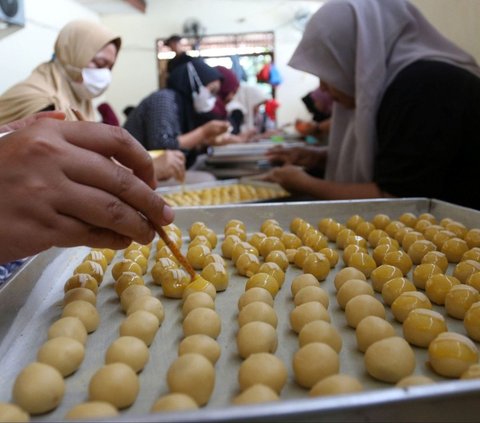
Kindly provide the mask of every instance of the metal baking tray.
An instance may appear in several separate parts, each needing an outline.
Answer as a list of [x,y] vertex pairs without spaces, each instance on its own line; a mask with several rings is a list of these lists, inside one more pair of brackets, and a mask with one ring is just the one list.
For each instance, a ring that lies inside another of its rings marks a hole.
[[[344,344],[341,353],[341,372],[356,376],[364,384],[365,392],[320,398],[308,398],[308,391],[298,387],[294,381],[291,363],[294,352],[298,349],[297,336],[289,327],[289,314],[293,307],[289,282],[302,271],[293,267],[288,268],[285,284],[276,297],[274,306],[279,318],[278,329],[279,345],[276,354],[287,366],[289,374],[288,381],[281,394],[281,401],[257,405],[231,406],[231,400],[238,392],[237,373],[242,360],[237,354],[235,339],[237,329],[237,301],[244,289],[245,278],[236,275],[230,263],[230,283],[226,292],[217,294],[216,307],[222,319],[222,331],[218,339],[223,353],[216,365],[216,386],[209,403],[198,411],[149,414],[149,410],[156,399],[167,392],[166,371],[177,355],[178,342],[182,339],[180,300],[163,298],[160,287],[153,284],[149,276],[145,276],[146,283],[161,300],[167,315],[150,348],[150,361],[140,375],[141,390],[135,403],[111,421],[167,422],[338,421],[477,421],[480,411],[480,380],[450,381],[433,374],[425,364],[427,351],[414,347],[417,358],[416,374],[427,374],[439,383],[402,389],[373,380],[365,373],[362,354],[356,350],[355,331],[346,326],[344,314],[337,306],[332,278],[344,265],[340,262],[321,285],[330,294],[329,312],[333,323],[341,332]],[[49,325],[60,317],[64,283],[90,249],[84,247],[65,249],[55,248],[33,257],[15,276],[0,289],[0,401],[10,401],[12,387],[16,376],[23,367],[34,360],[38,349],[45,340]],[[385,213],[395,219],[403,212],[431,212],[438,218],[451,217],[470,227],[480,227],[480,212],[425,198],[391,200],[310,202],[240,205],[177,209],[175,222],[182,230],[186,241],[189,227],[194,221],[202,221],[219,234],[219,252],[225,222],[234,218],[243,220],[249,232],[258,231],[263,220],[275,217],[286,230],[293,217],[302,217],[315,225],[322,217],[331,217],[343,222],[353,214],[359,214],[370,220],[376,213]],[[45,415],[33,417],[34,421],[59,421],[74,404],[87,400],[89,380],[94,372],[103,365],[106,348],[118,335],[118,328],[124,317],[114,290],[109,267],[98,295],[97,307],[101,315],[101,326],[88,338],[85,359],[78,371],[66,379],[66,394],[59,408]],[[448,318],[449,329],[464,333],[462,323]],[[401,329],[386,306],[388,319],[401,335]],[[113,263],[123,255],[119,250]],[[433,306],[436,310],[446,314],[442,308]],[[185,242],[182,251],[186,251]]]

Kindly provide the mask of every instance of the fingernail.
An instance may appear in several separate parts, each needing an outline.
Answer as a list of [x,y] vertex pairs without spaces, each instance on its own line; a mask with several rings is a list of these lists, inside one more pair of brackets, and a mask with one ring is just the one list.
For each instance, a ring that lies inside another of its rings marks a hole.
[[168,222],[172,222],[174,218],[174,212],[170,206],[166,205],[164,205],[162,215],[164,220]]

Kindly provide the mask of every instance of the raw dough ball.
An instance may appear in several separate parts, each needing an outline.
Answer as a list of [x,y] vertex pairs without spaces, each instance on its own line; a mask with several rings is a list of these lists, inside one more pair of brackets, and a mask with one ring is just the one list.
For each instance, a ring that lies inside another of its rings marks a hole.
[[308,302],[294,308],[290,314],[290,323],[293,330],[297,333],[299,333],[306,323],[316,320],[322,320],[330,322],[330,317],[326,308],[320,303],[316,301],[311,301],[313,302]]
[[269,291],[264,288],[260,287],[253,287],[244,292],[240,297],[238,301],[238,307],[239,311],[248,304],[252,302],[259,301],[265,302],[267,304],[273,307],[274,301],[272,296]]
[[293,361],[293,368],[296,382],[301,386],[305,388],[311,388],[319,381],[333,374],[338,373],[340,364],[337,352],[331,347],[324,343],[315,342],[309,343],[302,347],[294,354]]
[[204,356],[211,361],[214,366],[221,354],[221,349],[219,344],[214,339],[207,335],[201,334],[195,334],[185,337],[180,343],[178,349],[178,355],[180,356],[184,354],[191,353],[198,353]]
[[372,281],[372,285],[373,289],[377,292],[381,292],[383,287],[385,283],[394,278],[401,277],[404,275],[397,267],[390,265],[382,264],[373,271],[370,276]]
[[428,348],[429,362],[434,371],[438,374],[445,377],[458,378],[472,365],[477,363],[479,357],[477,348],[473,342],[467,337],[457,333],[449,332],[445,332],[437,336],[430,344]]
[[30,422],[30,417],[28,413],[27,413],[18,406],[14,404],[4,403],[0,403],[0,422],[4,422],[8,423],[15,422]]
[[436,274],[427,280],[425,287],[425,293],[433,303],[441,305],[445,304],[445,298],[447,294],[452,288],[452,287],[461,283],[456,277],[440,274]]
[[93,291],[86,288],[73,288],[65,293],[63,301],[64,306],[69,303],[77,300],[81,300],[86,301],[95,306],[96,304],[96,296]]
[[261,384],[256,384],[246,389],[232,400],[232,403],[236,405],[252,404],[257,403],[262,403],[274,401],[278,401],[279,397],[273,389],[268,386]]
[[469,337],[476,341],[480,341],[480,301],[473,304],[465,314],[464,319],[464,326],[467,333]]
[[355,378],[351,376],[343,374],[334,374],[323,379],[317,382],[311,389],[308,395],[312,397],[319,396],[323,396],[343,394],[350,393],[359,392],[363,391],[363,387],[361,383]]
[[448,314],[449,315],[457,319],[463,320],[465,314],[472,304],[476,302],[480,299],[480,295],[476,289],[469,285],[464,284],[460,284],[452,287],[445,297],[445,308]]
[[253,321],[246,324],[240,328],[237,334],[236,339],[238,353],[242,358],[246,358],[255,353],[265,352],[272,353],[276,351],[278,344],[277,334],[275,329],[270,324],[259,321]]
[[395,319],[401,323],[405,320],[410,312],[414,309],[422,308],[423,309],[433,309],[430,301],[426,295],[420,292],[414,291],[409,291],[403,293],[395,299],[391,305],[391,309]]
[[348,301],[345,310],[345,314],[348,325],[353,328],[356,328],[360,321],[366,317],[372,315],[376,316],[380,318],[385,318],[385,309],[382,303],[374,297],[370,295],[363,294],[355,297]]
[[436,311],[424,309],[413,309],[408,315],[403,324],[403,334],[405,339],[411,344],[417,346],[426,348],[434,338],[441,333],[447,331],[447,326],[444,317]]
[[426,284],[427,280],[431,277],[436,274],[442,274],[441,268],[436,265],[432,263],[423,263],[415,267],[413,274],[413,281],[416,287],[420,289],[425,289]]
[[125,289],[132,285],[145,285],[144,281],[142,277],[134,272],[123,272],[116,280],[114,286],[116,292],[119,298]]
[[209,400],[214,388],[215,382],[215,370],[211,362],[201,354],[193,353],[188,353],[177,358],[170,366],[167,373],[167,381],[169,388],[172,393],[183,393],[190,396],[200,406],[205,405]]
[[14,384],[12,394],[14,402],[27,412],[33,415],[45,413],[54,409],[58,406],[63,398],[65,390],[65,384],[61,373],[55,368],[47,364],[37,362],[33,362],[26,366],[17,376]]
[[273,298],[277,295],[279,288],[278,283],[274,277],[266,273],[257,273],[251,276],[250,276],[248,280],[245,285],[245,290],[247,291],[254,287],[258,287],[266,289],[270,293]]
[[130,336],[121,336],[114,341],[107,349],[105,357],[105,363],[108,364],[119,362],[129,365],[136,373],[140,372],[148,362],[150,354],[147,346],[144,341],[136,337]]
[[378,341],[387,338],[395,336],[395,330],[391,324],[382,318],[375,316],[367,316],[361,321],[359,323],[356,328],[356,335],[357,347],[359,351],[364,352],[368,349],[369,346]]
[[62,317],[76,317],[80,319],[84,325],[88,333],[90,333],[96,330],[100,322],[100,317],[98,312],[96,308],[90,303],[82,300],[78,300],[70,303],[65,306],[62,313]]
[[161,325],[164,319],[165,314],[163,305],[159,299],[149,295],[145,295],[137,298],[131,303],[126,312],[127,316],[139,310],[147,311],[153,314],[157,317],[159,321],[159,325]]
[[216,339],[220,333],[221,329],[221,319],[216,311],[205,307],[199,307],[190,311],[183,321],[183,328],[184,336],[187,336],[195,334],[204,334]]
[[206,264],[201,273],[201,276],[208,281],[213,284],[217,292],[220,291],[224,291],[228,287],[229,279],[228,273],[223,265],[219,263],[210,263]]
[[182,314],[185,318],[191,310],[202,307],[211,309],[215,311],[215,305],[214,301],[211,296],[204,292],[193,292],[187,297],[183,303],[182,308]]
[[412,375],[401,379],[395,386],[398,387],[406,387],[423,385],[434,384],[435,382],[430,378],[426,376],[420,375]]
[[462,373],[460,379],[476,379],[480,378],[480,364],[476,363],[478,364],[472,364],[466,371]]
[[334,349],[338,354],[342,347],[342,339],[336,328],[328,322],[321,320],[314,320],[304,325],[298,336],[299,346],[302,347],[308,343],[317,342],[325,343]]
[[142,310],[138,310],[127,317],[120,325],[120,336],[133,336],[143,340],[148,347],[152,343],[159,326],[158,318],[153,314],[147,311]]
[[415,354],[411,347],[403,338],[394,336],[389,338],[383,339],[376,342],[369,346],[365,353],[364,359],[367,372],[376,379],[389,383],[396,383],[405,377],[412,374],[415,369],[416,363]]
[[295,297],[298,292],[299,291],[303,288],[307,286],[315,286],[320,287],[320,283],[314,275],[306,273],[298,276],[293,279],[291,285],[291,292],[293,297]]
[[373,296],[374,294],[373,288],[366,282],[362,280],[352,279],[345,282],[339,290],[336,297],[338,303],[341,308],[345,309],[347,302],[356,296],[364,294]]
[[337,291],[340,289],[345,282],[351,279],[355,279],[366,280],[364,273],[357,269],[353,267],[346,267],[342,269],[336,274],[334,281],[335,287]]
[[37,352],[37,358],[38,362],[48,364],[55,368],[65,377],[75,372],[81,364],[85,355],[85,349],[83,344],[79,341],[73,338],[67,337],[55,337],[44,343]]
[[287,368],[281,359],[272,354],[266,353],[258,353],[254,354],[251,354],[247,359],[243,361],[239,368],[238,377],[240,388],[242,392],[254,385],[261,384],[265,385],[269,387],[279,394],[287,381]]
[[385,283],[382,289],[382,297],[385,303],[390,306],[402,293],[416,291],[416,288],[414,284],[406,278],[402,277],[394,278],[390,280]]
[[271,325],[275,328],[277,327],[278,319],[273,307],[265,303],[260,301],[256,301],[249,304],[244,307],[240,312],[238,316],[238,321],[239,327],[243,326],[247,323],[254,321],[262,321]]
[[133,301],[139,297],[147,295],[147,296],[151,296],[152,294],[151,290],[147,286],[143,285],[131,285],[124,290],[121,295],[120,298],[122,310],[126,312],[130,306]]
[[74,406],[69,410],[65,416],[65,420],[71,420],[94,419],[106,417],[113,417],[119,415],[119,413],[116,407],[109,403],[104,401],[91,401],[79,404]]
[[57,337],[69,337],[77,340],[85,345],[88,335],[84,325],[81,320],[77,317],[63,317],[55,322],[51,325],[48,331],[48,340]]
[[120,409],[128,407],[134,403],[138,395],[140,386],[138,377],[135,372],[131,367],[124,363],[116,362],[117,363],[108,364],[97,370],[90,380],[89,387],[89,401],[104,401],[109,403]]
[[193,410],[199,408],[196,402],[188,395],[181,393],[173,393],[162,396],[158,399],[153,405],[150,411],[153,413],[157,412],[189,410]]
[[76,288],[83,288],[91,290],[95,295],[98,290],[98,283],[96,279],[92,275],[84,273],[77,273],[68,279],[64,286],[64,291],[65,293]]
[[294,298],[294,305],[298,306],[307,302],[316,301],[320,302],[327,309],[329,305],[329,297],[327,292],[321,288],[316,286],[310,285],[312,286],[306,286],[298,291]]

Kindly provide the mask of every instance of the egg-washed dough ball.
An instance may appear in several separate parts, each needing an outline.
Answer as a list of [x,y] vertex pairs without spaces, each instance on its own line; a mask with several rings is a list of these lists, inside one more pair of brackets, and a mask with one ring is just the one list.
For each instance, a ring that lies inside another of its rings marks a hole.
[[285,273],[277,263],[271,262],[266,262],[262,264],[261,264],[258,270],[259,273],[266,273],[273,277],[277,282],[280,288],[282,287],[285,280]]
[[102,267],[99,263],[89,260],[84,261],[75,268],[73,273],[75,274],[80,273],[84,274],[88,274],[94,277],[99,285],[100,285],[102,281],[104,276],[104,272]]
[[48,364],[55,368],[65,377],[75,372],[81,364],[85,355],[85,347],[81,342],[73,338],[67,337],[58,337],[50,339],[41,346],[37,353],[37,361],[43,363]]
[[212,229],[207,227],[202,227],[204,228],[200,228],[199,233],[196,235],[202,235],[206,237],[210,243],[213,249],[216,247],[217,243],[217,237],[216,233]]
[[364,359],[367,372],[374,378],[387,383],[396,383],[405,377],[410,375],[414,372],[416,364],[415,353],[407,342],[401,337],[394,336],[377,341],[369,346],[365,353]]
[[169,247],[165,245],[156,251],[155,256],[155,260],[158,261],[163,258],[167,258],[172,261],[180,265],[179,261],[178,260],[173,253]]
[[56,408],[62,400],[65,392],[65,384],[61,373],[54,367],[44,363],[34,362],[26,366],[16,377],[12,393],[13,401],[29,414],[34,415],[46,413]]
[[62,317],[76,317],[80,319],[86,328],[88,333],[90,333],[96,330],[100,322],[100,317],[98,312],[96,308],[90,303],[82,300],[78,300],[72,302],[68,304],[63,308]]
[[478,350],[474,343],[467,337],[457,333],[449,332],[445,332],[438,335],[430,344],[428,348],[429,364],[437,374],[445,377],[458,378],[472,365],[477,363],[479,358]]
[[407,226],[401,221],[397,220],[393,220],[384,228],[385,232],[390,236],[388,237],[393,237],[397,231],[401,228]]
[[183,291],[182,296],[184,302],[188,296],[193,293],[198,292],[204,292],[211,296],[215,301],[216,295],[216,290],[214,285],[197,274],[193,280],[189,283],[187,285]]
[[144,310],[149,312],[155,315],[158,319],[161,326],[165,316],[164,308],[161,302],[158,298],[149,295],[145,295],[137,298],[132,302],[126,312],[127,316],[139,310]]
[[302,246],[298,248],[297,247],[296,252],[293,261],[296,267],[300,268],[300,270],[303,266],[303,264],[308,255],[312,254],[314,252],[313,249],[307,246]]
[[96,295],[98,291],[98,283],[96,279],[92,275],[84,273],[77,273],[70,277],[67,281],[64,286],[64,292],[66,293],[71,290],[78,288],[84,288],[89,290]]
[[391,305],[391,310],[395,318],[398,322],[403,323],[407,317],[410,312],[414,309],[422,308],[423,309],[432,309],[432,305],[430,301],[426,295],[420,292],[416,291],[408,291],[404,292],[395,299]]
[[244,222],[238,219],[231,219],[225,224],[224,229],[224,231],[231,227],[238,228],[245,232],[246,232],[246,226]]
[[334,349],[338,353],[340,352],[343,344],[340,334],[334,326],[327,322],[322,320],[314,320],[304,325],[298,336],[299,346],[302,347],[308,343],[317,342],[325,343]]
[[469,285],[473,287],[479,291],[480,293],[480,272],[476,272],[469,277],[468,278],[466,282]]
[[274,277],[266,273],[257,273],[251,276],[250,276],[248,280],[245,285],[245,290],[247,291],[254,287],[258,287],[266,289],[270,293],[273,298],[277,295],[279,288],[278,283]]
[[357,378],[344,374],[335,374],[320,380],[313,386],[309,392],[309,396],[313,397],[335,395],[359,392],[363,391],[363,386]]
[[[397,247],[388,243],[379,243],[374,249],[372,252],[372,256],[378,267],[384,263],[384,259],[387,253],[392,252],[398,251]],[[381,241],[384,239],[383,237]],[[392,238],[387,238],[390,239]]]
[[77,300],[81,300],[86,301],[96,307],[96,296],[93,291],[86,288],[73,288],[65,293],[63,301],[64,306],[69,303]]
[[[410,247],[418,241],[424,241],[425,239],[424,235],[421,233],[417,231],[408,231],[403,237],[401,243],[401,245],[404,251],[408,254]],[[436,250],[436,247],[432,242],[430,251]],[[413,260],[412,256],[409,254],[412,259]],[[427,252],[429,251],[425,251],[425,253]],[[419,249],[422,250],[422,248]]]
[[470,338],[476,341],[480,341],[480,302],[475,302],[477,303],[472,304],[468,311],[465,313],[464,320],[464,326],[467,333]]
[[[319,230],[323,233],[325,234],[327,229],[328,229],[329,225],[337,222],[332,218],[330,218],[326,217],[328,218],[323,218],[319,221],[317,225]],[[299,218],[295,218],[300,220],[296,221],[295,222],[295,228],[292,227],[293,222],[292,220],[291,229],[293,232],[297,232],[300,227],[303,227],[310,224],[304,220]]]
[[299,291],[303,288],[307,286],[315,286],[320,287],[320,283],[314,275],[306,273],[303,274],[298,276],[293,279],[291,283],[291,293],[294,298],[298,292]]
[[278,265],[284,273],[286,271],[289,265],[289,261],[285,251],[273,250],[265,257],[265,263],[274,263]]
[[350,216],[345,223],[345,226],[351,230],[355,230],[356,228],[360,223],[365,222],[365,219],[361,216],[357,214],[353,214],[355,215]]
[[187,336],[197,334],[204,334],[216,339],[220,333],[221,329],[221,319],[216,311],[205,307],[199,307],[190,311],[183,321],[183,330],[184,336]]
[[274,303],[274,299],[270,292],[266,289],[262,287],[252,287],[246,291],[239,297],[238,304],[238,310],[240,311],[249,303],[257,301],[261,301],[273,307]]
[[5,403],[0,402],[0,422],[29,422],[30,418],[29,414],[15,404]]
[[293,366],[295,381],[301,386],[305,388],[311,388],[320,380],[331,375],[339,372],[340,363],[338,354],[334,349],[327,344],[318,342],[309,343],[302,347],[294,354],[293,361]]
[[318,252],[324,255],[329,261],[330,263],[330,267],[333,268],[336,266],[339,260],[339,256],[338,252],[334,249],[327,247],[322,249]]
[[124,259],[128,259],[133,261],[139,265],[142,271],[142,274],[145,274],[148,268],[148,260],[141,251],[137,250],[130,250],[124,254]]
[[132,272],[138,275],[138,276],[142,276],[142,270],[140,266],[138,264],[131,260],[126,259],[122,259],[114,264],[112,268],[112,275],[115,281],[116,280],[120,277],[120,275],[126,272]]
[[280,238],[286,249],[296,249],[302,246],[302,242],[300,238],[296,235],[292,233],[284,232]]
[[448,330],[446,322],[443,316],[436,311],[424,309],[413,309],[408,315],[403,324],[403,334],[405,339],[411,344],[420,347],[427,348],[431,341],[439,335],[439,334]]
[[379,340],[395,336],[395,330],[389,322],[377,316],[367,316],[359,322],[356,328],[356,337],[357,347],[359,351],[364,352],[368,349],[368,347]]
[[241,327],[237,333],[236,338],[237,349],[240,356],[245,359],[246,358],[253,354],[262,352],[275,353],[278,345],[278,339],[276,329],[271,325],[261,321],[252,321]]
[[345,282],[351,279],[355,279],[366,280],[364,273],[357,269],[353,267],[345,267],[338,272],[335,276],[334,280],[334,284],[337,291],[340,289]]
[[226,265],[226,263],[222,256],[216,253],[211,253],[205,257],[204,264],[204,266],[206,266],[211,263],[216,263],[220,264],[225,267]]
[[125,289],[132,285],[145,285],[143,278],[134,272],[123,272],[118,278],[115,282],[114,287],[119,298]]
[[417,240],[411,244],[407,251],[408,254],[412,260],[413,264],[417,265],[420,264],[423,258],[428,252],[436,250],[436,246],[431,241],[425,240]]
[[160,412],[173,411],[177,411],[194,410],[199,408],[195,400],[188,395],[183,393],[171,393],[160,397],[153,405],[151,409],[151,413]]
[[360,321],[366,317],[371,315],[379,317],[385,319],[385,309],[382,303],[374,297],[370,295],[363,294],[353,298],[347,302],[345,309],[345,315],[348,325],[353,328],[356,328]]
[[312,274],[319,281],[325,280],[328,275],[330,271],[330,263],[326,256],[320,253],[313,253],[308,255],[304,261],[302,269],[305,274]]
[[151,248],[151,244],[149,245],[143,245],[137,242],[133,241],[124,251],[124,257],[128,252],[133,251],[137,251],[141,252],[144,257],[148,259],[150,254]]
[[465,283],[471,275],[477,272],[480,272],[480,262],[473,260],[468,260],[468,259],[460,262],[456,265],[452,275],[458,279],[461,283]]
[[88,334],[86,329],[84,325],[81,320],[77,317],[64,317],[54,322],[50,327],[48,331],[48,339],[52,339],[58,337],[69,337],[74,339],[85,345],[87,338]]
[[370,222],[364,221],[365,222],[360,222],[355,229],[356,234],[364,238],[365,239],[367,239],[369,235],[372,231],[376,229],[375,225],[374,224]]
[[177,263],[170,259],[165,257],[163,257],[156,261],[156,262],[153,266],[150,273],[155,284],[161,286],[163,280],[163,276],[166,271],[170,269],[176,269],[180,266]]
[[394,278],[386,282],[383,287],[381,292],[383,300],[387,305],[391,306],[392,304],[402,293],[416,291],[416,287],[411,281],[406,278],[402,277],[397,277],[399,278]]
[[448,239],[443,243],[441,247],[441,251],[446,255],[448,261],[452,263],[458,263],[461,259],[464,253],[468,251],[469,248],[467,244],[464,240],[457,237],[452,238]]
[[441,305],[445,304],[445,299],[447,294],[455,285],[459,285],[460,281],[455,277],[442,274],[435,274],[427,280],[425,287],[425,292],[428,297],[433,303]]
[[464,238],[465,242],[466,241],[469,248],[480,247],[480,229],[476,228],[471,228],[466,234]]
[[264,403],[274,401],[278,401],[279,397],[277,393],[271,388],[263,384],[255,384],[246,389],[235,397],[233,398],[232,403],[235,405],[244,405],[249,404]]
[[258,251],[254,246],[247,242],[237,242],[233,247],[231,255],[232,262],[235,264],[240,256],[244,253],[250,253],[258,257],[259,256],[259,252]]
[[250,277],[257,273],[260,266],[260,262],[257,256],[251,253],[242,253],[239,257],[235,264],[235,266],[239,275],[244,276]]
[[400,269],[405,277],[411,269],[413,264],[410,256],[406,253],[400,250],[397,251],[391,251],[386,254],[383,260],[383,264],[389,264],[394,266]]
[[342,309],[345,309],[346,305],[353,297],[364,294],[374,296],[374,291],[370,284],[362,280],[352,279],[345,282],[342,286],[337,293],[336,298],[339,305]]
[[148,347],[152,343],[159,326],[158,318],[153,314],[144,310],[138,310],[125,318],[121,324],[119,330],[120,336],[133,336],[143,340]]
[[445,307],[447,314],[457,319],[463,320],[464,316],[467,311],[475,302],[479,301],[480,297],[479,293],[476,289],[469,285],[464,284],[460,284],[452,287],[445,297]]
[[337,236],[336,243],[337,248],[338,248],[343,250],[348,244],[347,242],[348,238],[356,236],[355,232],[347,227],[347,228],[343,229],[339,232]]
[[347,266],[356,268],[364,274],[366,278],[369,278],[372,272],[377,266],[375,260],[368,253],[364,252],[357,252],[353,253],[347,261]]
[[97,419],[97,418],[112,417],[119,415],[119,413],[116,407],[108,402],[104,401],[90,401],[81,403],[74,406],[68,411],[64,418],[68,420]]
[[460,379],[479,379],[480,377],[480,364],[476,363],[469,366],[468,369],[461,374]]
[[215,383],[215,370],[211,362],[201,354],[193,353],[188,353],[178,357],[170,366],[167,373],[167,383],[169,388],[172,393],[181,393],[191,396],[199,406],[205,405],[209,400],[213,391]]
[[126,312],[132,303],[138,298],[144,296],[152,296],[152,291],[147,286],[143,285],[131,285],[124,290],[121,295],[120,299],[122,310]]
[[249,304],[242,308],[238,315],[238,322],[239,328],[250,322],[255,321],[262,321],[271,325],[275,328],[277,327],[278,321],[277,315],[272,306],[260,301],[256,301]]
[[262,242],[260,245],[260,249],[259,252],[262,257],[267,257],[270,252],[276,250],[283,251],[287,250],[281,240],[277,237],[271,236],[267,236]]
[[294,302],[295,306],[298,306],[305,303],[313,301],[317,301],[321,303],[327,309],[329,305],[329,298],[328,294],[325,290],[321,288],[316,286],[311,285],[304,287],[298,291],[294,298]]
[[238,373],[238,378],[240,389],[242,392],[254,385],[261,384],[265,385],[269,387],[279,394],[287,382],[287,368],[281,359],[270,353],[254,353],[244,360],[240,366]]
[[134,403],[138,395],[140,386],[138,377],[135,371],[127,364],[119,362],[115,362],[104,366],[97,370],[90,380],[89,387],[89,401],[104,401],[109,403],[120,409],[128,407]]
[[378,244],[378,243],[381,238],[388,237],[388,235],[384,230],[380,229],[375,229],[370,233],[368,238],[367,240],[371,247],[374,248],[379,245]]
[[207,335],[201,334],[196,334],[185,337],[180,343],[178,349],[178,355],[180,356],[184,354],[191,353],[197,353],[202,355],[209,359],[213,365],[217,362],[221,354],[221,349],[219,344],[214,339]]
[[322,320],[330,322],[330,317],[326,308],[320,303],[316,301],[311,301],[296,307],[291,311],[290,316],[290,324],[292,329],[298,334],[306,324],[312,321],[317,320]]
[[301,238],[304,244],[312,249],[316,252],[328,246],[328,239],[320,232],[312,228],[305,233]]
[[183,303],[182,308],[182,314],[184,318],[194,309],[202,307],[207,308],[211,308],[209,309],[215,310],[215,305],[214,301],[211,296],[204,292],[193,292],[187,297]]
[[403,388],[413,386],[426,385],[433,384],[436,382],[430,378],[426,376],[420,375],[411,375],[403,378],[399,381],[397,382],[395,386]]
[[223,291],[228,287],[229,279],[228,273],[223,265],[219,263],[209,263],[202,269],[201,276],[208,281],[213,284],[217,292]]
[[99,251],[104,254],[105,257],[107,261],[107,264],[110,264],[115,256],[116,254],[116,250],[107,248],[92,248],[91,252],[95,251]]
[[[203,245],[207,246],[211,251],[212,247],[212,246],[207,238],[203,235],[198,235],[194,238],[193,238],[191,242],[189,243],[188,248],[189,249],[196,245]],[[236,234],[237,236],[239,235],[237,234]]]
[[383,229],[391,222],[391,218],[388,215],[380,213],[374,216],[371,222],[373,223],[376,228],[384,230]]
[[248,241],[252,246],[256,248],[257,252],[258,251],[260,250],[260,246],[263,241],[267,236],[264,233],[260,232],[254,232]]
[[377,292],[381,292],[382,289],[385,283],[390,280],[397,277],[402,277],[403,273],[399,269],[394,266],[382,264],[372,271],[370,276],[372,283],[373,289]]
[[130,336],[121,336],[111,343],[106,352],[105,357],[105,363],[108,364],[119,362],[129,365],[136,373],[141,371],[149,360],[150,354],[147,346],[144,341],[136,337]]
[[222,254],[224,258],[231,259],[232,257],[233,249],[237,243],[238,243],[242,242],[240,238],[238,236],[234,235],[230,235],[226,236],[221,246]]
[[205,245],[198,244],[188,249],[186,256],[187,260],[192,266],[194,269],[198,270],[203,268],[205,257],[211,253],[211,249]]
[[280,238],[282,237],[284,231],[283,230],[278,224],[270,224],[266,226],[265,226],[263,230],[262,231],[267,237],[270,236],[274,236]]
[[423,263],[417,266],[416,266],[413,272],[413,282],[417,288],[421,289],[425,289],[426,284],[427,280],[431,278],[434,275],[439,274],[443,274],[442,269],[435,264],[431,263]]
[[444,274],[445,273],[448,267],[448,261],[445,254],[439,251],[431,251],[426,254],[422,259],[422,264],[429,263],[437,265],[441,270]]

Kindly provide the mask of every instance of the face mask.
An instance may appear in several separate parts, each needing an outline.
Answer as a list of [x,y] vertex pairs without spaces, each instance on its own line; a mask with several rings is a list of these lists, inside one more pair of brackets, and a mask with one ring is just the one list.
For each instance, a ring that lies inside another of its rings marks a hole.
[[79,98],[86,100],[92,99],[99,96],[104,93],[110,84],[112,79],[111,71],[106,68],[82,68],[82,74],[83,82],[80,83],[76,82],[72,82],[72,87]]
[[[192,96],[193,104],[194,108],[197,113],[206,113],[210,112],[214,108],[216,101],[216,97],[212,94],[208,88],[203,85],[194,67],[190,62],[187,65],[191,89],[192,87]],[[198,92],[196,91],[196,87],[198,87]]]

